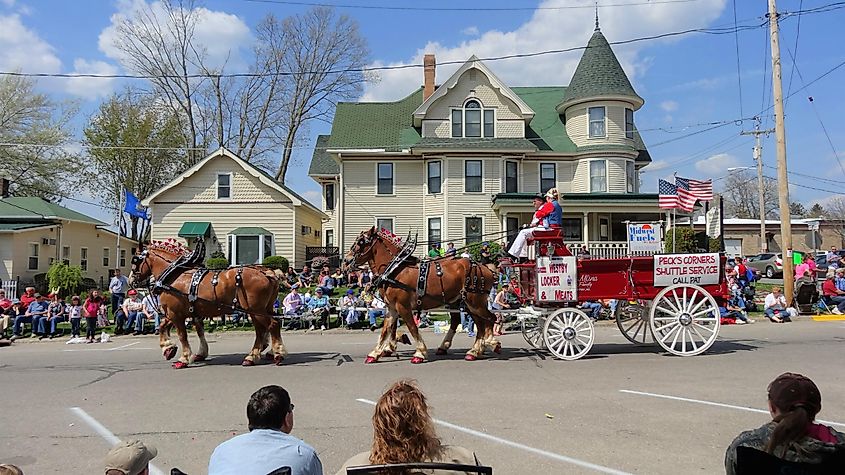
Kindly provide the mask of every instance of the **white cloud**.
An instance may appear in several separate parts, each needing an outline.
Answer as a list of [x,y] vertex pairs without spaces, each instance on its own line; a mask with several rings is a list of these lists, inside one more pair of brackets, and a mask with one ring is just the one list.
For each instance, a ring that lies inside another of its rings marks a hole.
[[[91,100],[109,95],[112,92],[116,78],[96,78],[76,77],[64,80],[65,89],[68,93]],[[74,74],[86,74],[113,75],[119,72],[117,67],[111,64],[101,61],[89,61],[78,57],[74,62]]]
[[661,171],[667,169],[671,166],[670,162],[666,160],[656,160],[651,162],[648,166],[645,167],[641,173],[651,173]]
[[478,36],[479,32],[479,31],[478,27],[474,26],[469,26],[460,31],[463,35],[470,36]]
[[660,107],[663,111],[668,112],[673,112],[677,110],[679,105],[676,101],[671,100],[667,100],[660,103]]
[[4,0],[0,1],[4,6],[9,7],[9,8],[14,7],[15,3],[15,0]]
[[[240,50],[249,46],[252,41],[250,30],[243,20],[234,14],[199,7],[194,10],[200,15],[194,30],[194,37],[196,45],[205,49],[209,67],[219,67],[224,65],[233,70],[241,70],[245,67]],[[118,4],[118,11],[112,15],[110,24],[100,33],[98,41],[99,49],[109,57],[121,61],[125,58],[122,51],[115,47],[115,41],[118,37],[118,25],[127,18],[131,18],[140,11],[150,7],[160,23],[165,25],[166,15],[162,2],[153,2],[149,4],[144,0],[120,0]]]
[[322,197],[321,192],[316,190],[308,190],[301,193],[303,197],[307,199],[308,201],[316,206],[320,206],[321,201]]
[[53,47],[45,41],[35,32],[24,25],[17,13],[9,15],[0,15],[0,70],[9,71],[19,70],[31,73],[56,73],[60,71],[62,64]]
[[713,155],[703,160],[698,161],[695,165],[696,170],[709,176],[724,175],[729,167],[737,167],[740,163],[734,156],[724,153]]
[[[373,62],[373,66],[421,64],[423,53],[435,53],[440,64],[450,61],[464,61],[474,54],[481,58],[523,53],[585,46],[594,28],[594,11],[592,7],[583,9],[537,10],[528,21],[512,31],[491,30],[482,33],[479,37],[464,41],[457,45],[445,45],[432,41],[418,49],[408,60],[389,62],[380,59]],[[704,26],[718,18],[725,6],[727,0],[702,0],[697,2],[649,4],[599,9],[602,30],[609,42]],[[581,49],[568,53],[547,55],[538,57],[492,61],[487,64],[508,85],[567,85],[582,54]],[[395,100],[411,92],[422,83],[422,68],[409,69],[378,72],[379,80],[368,84],[362,100]],[[617,57],[633,82],[643,73],[654,59],[642,56],[642,50],[656,42],[647,41],[614,47]],[[440,82],[453,73],[459,65],[447,65],[436,68]],[[540,7],[568,6],[572,4],[563,0],[544,0]]]

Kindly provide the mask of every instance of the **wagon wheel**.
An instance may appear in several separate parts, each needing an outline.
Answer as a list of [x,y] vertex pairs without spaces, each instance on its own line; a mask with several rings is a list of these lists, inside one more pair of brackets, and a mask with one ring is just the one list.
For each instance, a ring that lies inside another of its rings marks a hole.
[[632,304],[625,300],[621,300],[617,309],[616,322],[617,326],[624,337],[632,343],[637,344],[652,344],[655,342],[647,317],[648,310],[646,306],[639,304]]
[[543,334],[547,348],[556,358],[567,360],[577,360],[588,353],[594,342],[595,334],[592,320],[581,310],[574,308],[562,308],[546,318],[543,328]]
[[705,351],[715,342],[720,326],[720,313],[714,298],[700,286],[691,284],[677,284],[666,288],[657,294],[653,302],[650,313],[650,327],[655,339],[666,351],[679,356],[690,356],[697,355]]
[[535,316],[520,317],[520,322],[523,336],[527,343],[535,349],[545,349],[545,344],[543,338],[543,331],[542,326],[543,320]]

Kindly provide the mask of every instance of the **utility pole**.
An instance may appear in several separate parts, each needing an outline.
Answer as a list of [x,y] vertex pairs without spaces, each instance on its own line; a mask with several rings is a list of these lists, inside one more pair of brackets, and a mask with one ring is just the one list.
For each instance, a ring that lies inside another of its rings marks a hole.
[[789,198],[784,115],[783,93],[782,88],[778,17],[776,0],[768,0],[769,10],[768,15],[770,30],[772,65],[772,77],[775,117],[775,125],[780,219],[781,223],[781,242],[783,254],[784,294],[788,305],[792,304],[794,289],[794,274],[793,269],[791,220]]
[[742,131],[740,135],[753,135],[755,138],[755,145],[753,153],[753,157],[756,162],[757,167],[758,189],[758,199],[760,226],[760,253],[766,253],[768,249],[766,234],[766,225],[765,221],[766,217],[762,155],[761,135],[768,135],[776,131],[773,129],[760,130],[761,117],[755,117],[755,129],[752,131]]

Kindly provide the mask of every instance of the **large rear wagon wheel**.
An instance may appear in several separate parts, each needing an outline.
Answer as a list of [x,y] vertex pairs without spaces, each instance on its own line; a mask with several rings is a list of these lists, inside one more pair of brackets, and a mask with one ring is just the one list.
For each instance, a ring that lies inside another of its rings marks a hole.
[[720,328],[720,313],[715,299],[700,286],[691,284],[677,284],[666,288],[657,294],[651,306],[650,317],[651,330],[657,343],[667,351],[677,356],[691,356],[700,354],[709,349],[715,341]]
[[547,348],[556,358],[567,360],[576,360],[587,354],[593,345],[595,337],[595,333],[592,320],[581,310],[574,308],[564,308],[555,312],[547,318],[543,330],[543,334]]
[[623,336],[632,343],[641,345],[654,343],[654,338],[648,320],[648,310],[647,306],[639,303],[631,303],[626,300],[620,300],[616,312],[616,324]]
[[543,336],[543,327],[544,319],[534,316],[519,317],[520,319],[522,334],[527,343],[535,349],[543,349],[546,347]]

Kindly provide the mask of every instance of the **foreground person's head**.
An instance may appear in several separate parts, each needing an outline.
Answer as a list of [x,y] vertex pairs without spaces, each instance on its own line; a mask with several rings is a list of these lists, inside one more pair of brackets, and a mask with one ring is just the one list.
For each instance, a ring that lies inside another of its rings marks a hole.
[[370,461],[375,464],[413,462],[420,462],[436,459],[444,450],[434,430],[434,423],[431,417],[425,396],[414,380],[400,380],[390,386],[377,402],[373,418],[374,438]]
[[821,397],[819,389],[812,380],[800,374],[794,373],[783,373],[768,385],[768,400],[770,412],[777,425],[773,431],[766,448],[767,452],[772,453],[780,447],[785,447],[791,442],[799,440],[806,434],[808,425],[812,422],[821,409]]
[[293,409],[288,392],[282,387],[275,385],[270,385],[261,388],[251,395],[247,408],[248,426],[250,431],[261,429],[275,430],[290,433],[293,427]]

